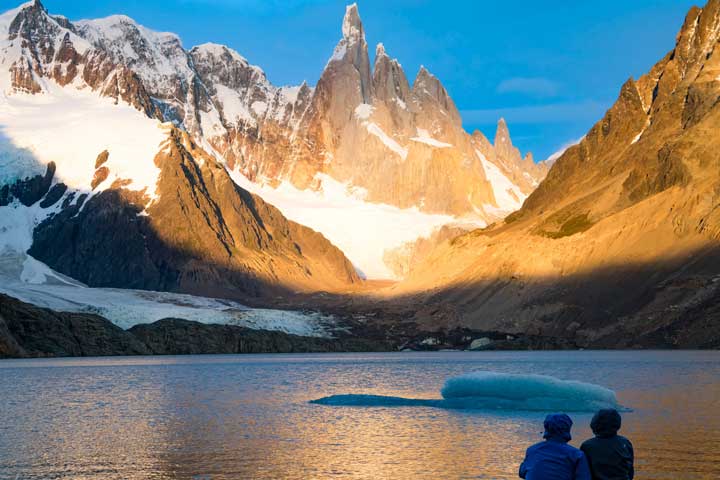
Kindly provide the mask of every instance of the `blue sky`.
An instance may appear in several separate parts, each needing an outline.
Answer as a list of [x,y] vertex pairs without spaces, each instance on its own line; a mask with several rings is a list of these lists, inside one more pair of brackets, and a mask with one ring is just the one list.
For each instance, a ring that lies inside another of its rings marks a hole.
[[[441,79],[462,113],[466,130],[480,129],[492,139],[497,119],[502,115],[507,119],[514,141],[523,151],[532,150],[538,160],[546,157],[567,142],[583,135],[614,101],[623,82],[630,76],[638,77],[673,47],[675,36],[693,2],[688,0],[534,0],[494,1],[362,0],[358,2],[372,56],[376,42],[383,42],[389,54],[401,62],[411,82],[421,64]],[[122,12],[150,28],[178,33],[186,48],[209,41],[227,44],[264,69],[274,84],[315,83],[340,36],[341,21],[347,1],[308,0],[42,0],[51,13],[60,13],[72,19],[94,18]],[[0,0],[2,11],[21,3]]]

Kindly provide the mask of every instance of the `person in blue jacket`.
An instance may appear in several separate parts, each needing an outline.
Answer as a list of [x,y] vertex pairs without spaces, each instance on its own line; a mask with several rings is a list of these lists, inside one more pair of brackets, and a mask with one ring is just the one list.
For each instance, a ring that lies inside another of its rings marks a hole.
[[590,470],[584,452],[568,444],[571,439],[570,431],[572,426],[572,421],[567,414],[549,414],[544,421],[545,431],[543,435],[545,441],[536,444],[528,448],[525,458],[520,467],[519,477],[527,480],[591,480]]

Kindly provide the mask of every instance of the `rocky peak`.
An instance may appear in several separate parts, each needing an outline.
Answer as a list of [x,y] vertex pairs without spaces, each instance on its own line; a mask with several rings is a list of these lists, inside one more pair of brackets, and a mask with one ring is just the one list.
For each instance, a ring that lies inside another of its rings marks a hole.
[[501,118],[498,123],[494,143],[494,145],[497,156],[507,162],[517,165],[522,161],[522,157],[520,151],[513,145],[507,124],[504,118]]
[[362,24],[356,3],[347,7],[342,27],[343,36],[337,45],[322,77],[335,76],[336,73],[325,73],[343,71],[340,76],[344,77],[350,75],[358,79],[338,79],[339,82],[350,81],[359,81],[359,90],[362,97],[360,103],[371,103],[372,89],[370,65],[367,45]]
[[472,134],[472,137],[475,142],[479,145],[480,145],[484,147],[492,148],[492,145],[485,135],[479,130],[475,130]]
[[351,41],[364,41],[364,32],[357,5],[358,4],[354,3],[347,6],[343,22],[342,29],[343,37]]
[[47,38],[55,35],[59,32],[60,28],[56,21],[49,16],[44,6],[38,0],[22,5],[18,13],[10,24],[8,33],[10,41],[20,36],[29,41],[38,40],[42,37]]
[[383,43],[378,43],[376,47],[376,53],[375,51],[376,59],[376,63],[380,58],[388,56],[387,55],[387,54]]
[[252,65],[236,51],[225,46],[209,43],[194,47],[189,52],[194,65],[204,80],[209,80],[220,83],[235,90],[246,90],[251,84],[268,84],[265,73],[259,67]]
[[511,144],[510,136],[508,127],[506,122],[504,118],[500,118],[498,122],[496,131],[495,140],[495,146],[501,145],[507,143]]
[[439,79],[432,74],[423,66],[421,66],[414,82],[412,89],[412,93],[418,100],[422,106],[425,100],[429,99],[438,105],[442,111],[450,115],[454,124],[461,124],[461,119],[457,108]]
[[373,77],[373,89],[375,98],[381,101],[388,102],[394,101],[398,107],[404,107],[410,96],[410,87],[402,67],[398,61],[389,57],[382,43],[378,43],[376,50],[376,56]]
[[676,57],[680,62],[683,76],[695,67],[700,69],[705,56],[706,58],[714,48],[720,36],[720,0],[710,0],[704,8],[700,9],[695,7],[690,10],[677,37],[677,45],[675,51]]

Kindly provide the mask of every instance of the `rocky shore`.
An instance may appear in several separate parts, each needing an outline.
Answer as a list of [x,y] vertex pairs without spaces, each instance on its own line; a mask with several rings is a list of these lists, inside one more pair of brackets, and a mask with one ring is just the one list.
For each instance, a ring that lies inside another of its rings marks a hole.
[[208,324],[176,318],[169,318],[123,330],[102,316],[92,314],[61,312],[34,306],[0,293],[0,358],[70,357],[91,356],[218,354],[401,351],[478,350],[577,349],[573,344],[548,338],[515,336],[497,332],[477,332],[465,329],[431,332],[421,331],[411,322],[388,329],[381,323],[361,322],[351,318],[346,319],[347,331],[330,338],[297,336],[278,331],[258,330],[232,325]]

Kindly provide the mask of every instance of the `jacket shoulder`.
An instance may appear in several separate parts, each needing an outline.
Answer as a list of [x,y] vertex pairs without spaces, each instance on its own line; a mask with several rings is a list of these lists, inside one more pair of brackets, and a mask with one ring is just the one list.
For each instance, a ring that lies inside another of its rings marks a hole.
[[590,448],[597,443],[597,439],[598,438],[594,437],[586,440],[581,444],[580,448],[581,450],[585,450],[586,448]]

